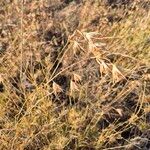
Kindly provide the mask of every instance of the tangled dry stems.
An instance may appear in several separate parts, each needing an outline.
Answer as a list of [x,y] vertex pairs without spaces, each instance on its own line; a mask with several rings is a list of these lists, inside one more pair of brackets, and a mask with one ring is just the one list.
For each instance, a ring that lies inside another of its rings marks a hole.
[[[1,4],[1,19],[2,23],[1,30],[0,63],[1,63],[0,70],[0,106],[1,110],[0,117],[0,149],[22,149],[26,150],[51,149],[141,149],[150,149],[150,140],[149,136],[150,132],[150,105],[150,91],[149,44],[149,10],[141,8],[136,2],[135,10],[126,10],[122,8],[114,9],[107,6],[101,0],[101,3],[93,1],[81,2],[79,6],[72,2],[68,3],[56,1],[41,1],[37,2],[28,1],[23,4],[16,1],[8,3],[4,1]],[[80,12],[80,24],[76,27],[77,16],[71,20],[72,16],[65,16],[67,11],[72,15],[76,12]],[[114,13],[121,15],[122,19],[115,22]],[[63,23],[59,24],[56,20],[63,17]],[[88,13],[92,6],[92,15]],[[113,19],[110,20],[110,14]],[[117,7],[116,4],[112,7]]]

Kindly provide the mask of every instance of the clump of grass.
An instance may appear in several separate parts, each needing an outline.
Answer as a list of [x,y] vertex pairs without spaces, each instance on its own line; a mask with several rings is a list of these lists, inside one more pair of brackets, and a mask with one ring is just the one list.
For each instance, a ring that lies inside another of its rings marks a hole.
[[[41,0],[37,2],[28,1],[21,3],[15,1],[5,2],[1,2],[2,10],[1,20],[0,39],[8,45],[3,53],[0,52],[0,106],[1,110],[0,117],[0,149],[13,149],[36,150],[41,149],[45,150],[50,149],[138,149],[146,148],[149,149],[149,133],[150,111],[149,106],[150,100],[149,80],[150,82],[149,69],[149,24],[149,10],[142,7],[137,2],[133,3],[134,9],[126,6],[115,6],[115,8],[102,1],[97,2],[87,1],[79,4],[72,1],[65,3],[59,1],[55,2]],[[80,21],[76,30],[67,24],[70,21],[61,10],[67,11],[67,7],[71,15],[75,15],[72,11],[80,15],[74,17]],[[117,11],[122,15],[120,19],[110,21],[110,16],[115,17]],[[63,23],[55,20],[59,19],[58,14],[63,17]],[[92,5],[92,16],[89,12]]]

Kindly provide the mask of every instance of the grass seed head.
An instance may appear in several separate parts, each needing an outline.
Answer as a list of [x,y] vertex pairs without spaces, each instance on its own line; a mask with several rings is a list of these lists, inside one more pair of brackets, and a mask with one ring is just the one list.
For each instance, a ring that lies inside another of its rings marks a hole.
[[53,82],[53,87],[52,85],[54,93],[56,96],[57,94],[58,93],[63,92],[63,90],[57,83]]

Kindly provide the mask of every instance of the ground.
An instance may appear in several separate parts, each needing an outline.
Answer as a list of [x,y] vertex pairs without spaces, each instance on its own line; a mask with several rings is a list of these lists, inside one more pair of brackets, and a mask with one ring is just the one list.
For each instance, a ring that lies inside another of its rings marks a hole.
[[2,0],[0,3],[0,110],[0,149],[5,150],[14,149],[23,150],[70,150],[74,149],[81,150],[93,150],[97,149],[102,150],[150,150],[150,44],[150,4],[149,0],[66,0],[48,0],[30,1]]

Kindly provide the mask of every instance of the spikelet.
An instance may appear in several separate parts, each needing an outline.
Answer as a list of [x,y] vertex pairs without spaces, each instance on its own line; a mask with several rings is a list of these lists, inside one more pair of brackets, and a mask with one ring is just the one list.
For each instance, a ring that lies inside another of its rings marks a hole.
[[123,115],[123,110],[119,108],[117,109],[115,109],[118,114],[122,117]]
[[74,93],[77,91],[79,91],[79,89],[77,85],[74,81],[71,80],[70,83],[70,96],[74,96]]
[[103,74],[107,74],[109,71],[110,70],[108,64],[103,61],[104,60],[98,60],[97,58],[97,62],[100,64],[100,70],[101,76]]
[[75,55],[79,49],[80,49],[79,44],[77,41],[73,41],[73,54]]
[[83,32],[83,34],[88,41],[92,41],[92,38],[97,35],[100,33],[94,32],[90,32],[86,33],[88,32]]
[[81,80],[81,76],[75,73],[73,73],[73,78],[75,82],[80,82]]
[[52,87],[55,95],[57,95],[57,93],[63,92],[63,89],[56,83],[54,81]]
[[124,76],[114,64],[113,63],[112,69],[112,73],[113,83],[117,83],[119,81],[123,78],[126,78]]

